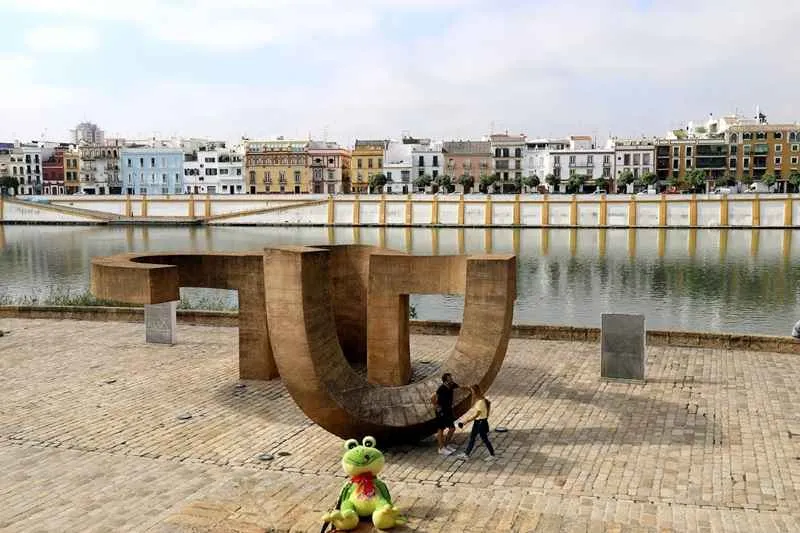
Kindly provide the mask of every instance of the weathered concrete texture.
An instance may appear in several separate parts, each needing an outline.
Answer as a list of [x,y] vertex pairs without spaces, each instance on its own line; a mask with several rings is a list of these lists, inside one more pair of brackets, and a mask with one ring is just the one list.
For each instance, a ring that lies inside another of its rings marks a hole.
[[[467,463],[436,455],[434,443],[389,448],[383,478],[412,521],[404,531],[625,532],[800,532],[800,470],[799,451],[800,360],[788,354],[650,346],[647,385],[600,381],[596,343],[511,340],[506,361],[488,395],[493,400],[491,423],[508,427],[509,432],[491,435],[501,459],[487,465],[480,445]],[[179,325],[181,344],[171,347],[141,344],[144,324],[0,319],[0,330],[12,332],[0,339],[0,528],[12,532],[65,531],[209,532],[226,531],[320,531],[319,517],[335,498],[343,478],[340,470],[341,440],[308,421],[279,381],[251,381],[237,389],[237,330]],[[411,346],[413,369],[434,375],[456,338],[413,336]],[[261,452],[273,453],[274,461],[258,461]],[[455,441],[463,446],[467,433],[459,431]]]
[[168,302],[159,304],[149,304],[144,306],[145,326],[146,330],[145,337],[147,343],[163,344],[174,345],[177,341],[177,306],[178,302]]
[[[398,345],[407,341],[408,308],[397,304],[399,287],[430,287],[433,292],[452,286],[466,287],[464,321],[455,347],[443,365],[442,371],[452,373],[456,381],[466,385],[478,383],[485,389],[491,384],[503,360],[508,342],[515,297],[516,262],[514,256],[477,256],[440,259],[459,264],[461,268],[449,268],[445,261],[433,262],[431,258],[379,253],[370,255],[368,375],[384,378],[366,380],[349,365],[338,342],[330,272],[330,254],[329,250],[304,247],[266,249],[264,261],[268,317],[275,360],[286,386],[307,416],[329,431],[344,438],[371,435],[380,438],[412,440],[435,432],[435,414],[430,398],[441,383],[437,376],[412,384],[387,388],[379,383],[406,384],[412,375],[408,350],[397,349]],[[373,268],[376,261],[385,261],[385,266],[376,270],[379,284],[394,271],[398,279],[385,290],[374,287]],[[449,285],[433,281],[421,282],[431,265],[443,267],[438,273],[438,278],[450,280]],[[466,412],[469,400],[465,392],[457,395],[454,407],[457,414]],[[374,359],[373,346],[382,341],[390,348]],[[388,307],[372,306],[376,290]],[[382,324],[381,332],[392,331],[394,335],[377,335],[373,323]],[[424,268],[414,272],[417,263]]]

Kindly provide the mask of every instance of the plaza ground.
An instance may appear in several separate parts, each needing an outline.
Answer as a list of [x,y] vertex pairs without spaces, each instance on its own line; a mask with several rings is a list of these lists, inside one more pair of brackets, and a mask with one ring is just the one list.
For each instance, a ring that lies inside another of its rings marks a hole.
[[[647,385],[600,382],[597,344],[512,339],[505,364],[488,394],[493,401],[491,423],[509,430],[491,435],[501,457],[495,464],[485,463],[482,445],[466,463],[437,455],[433,441],[388,449],[383,478],[411,521],[402,531],[666,532],[671,531],[800,532],[800,359],[786,354],[671,347],[650,347]],[[340,465],[342,441],[309,422],[279,382],[238,381],[236,329],[179,325],[179,346],[145,346],[143,324],[57,320],[0,319],[0,366],[0,531],[131,531],[154,532],[211,531],[320,531],[320,516],[334,502],[344,478]],[[412,347],[416,375],[432,374],[455,337],[413,336]],[[265,452],[275,456],[270,462],[258,459]],[[460,431],[456,442],[463,444],[467,434]]]

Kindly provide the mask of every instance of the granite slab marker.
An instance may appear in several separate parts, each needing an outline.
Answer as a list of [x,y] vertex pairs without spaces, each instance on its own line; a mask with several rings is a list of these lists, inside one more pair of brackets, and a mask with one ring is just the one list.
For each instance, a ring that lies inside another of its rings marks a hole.
[[644,381],[646,372],[645,319],[644,315],[612,314],[603,314],[601,332],[601,378],[612,380],[625,380]]
[[146,336],[146,343],[155,344],[163,344],[174,345],[177,341],[177,300],[158,304],[148,304],[144,306]]

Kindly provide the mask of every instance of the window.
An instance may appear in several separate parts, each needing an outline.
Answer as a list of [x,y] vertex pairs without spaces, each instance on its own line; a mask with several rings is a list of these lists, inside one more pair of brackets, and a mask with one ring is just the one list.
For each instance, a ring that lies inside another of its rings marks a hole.
[[570,165],[574,165],[576,162],[576,156],[572,155],[570,155],[569,158],[569,163]]
[[686,157],[691,157],[692,155],[692,148],[691,146],[687,146],[686,149]]
[[751,149],[751,145],[747,144],[745,145],[744,146],[743,153],[746,154],[750,154]]
[[730,136],[729,141],[732,143],[737,143],[738,139],[736,133],[732,133]]
[[679,160],[677,159],[673,159],[673,161],[672,168],[677,170],[678,168],[679,170]]
[[496,148],[495,151],[495,157],[499,158],[500,157],[502,152],[500,148]]
[[167,174],[162,174],[162,183],[167,183]]
[[433,161],[432,166],[437,167],[439,166],[438,160],[438,156],[434,155],[433,157]]
[[745,157],[744,159],[743,157],[743,167],[744,169],[748,169],[749,167],[750,161],[749,157]]
[[250,171],[249,174],[249,179],[250,183],[254,183],[255,182],[255,178],[256,172],[254,171]]
[[[212,163],[216,162],[216,159],[213,157],[205,157],[204,160],[205,163]],[[163,165],[163,162],[162,163]]]
[[424,156],[419,156],[418,159],[418,166],[425,166],[424,161]]
[[761,131],[756,133],[756,139],[759,140],[766,140],[767,137],[766,132]]
[[127,161],[127,167],[130,168],[131,168],[132,164],[132,162],[130,158],[128,158]]
[[650,159],[650,154],[642,154],[642,164],[646,166],[648,166],[651,164]]
[[378,158],[378,166],[379,168],[382,167],[382,158]]
[[611,161],[611,156],[609,155],[604,155],[603,160],[603,164],[606,165],[610,165]]
[[357,168],[360,169],[362,168],[362,160],[363,159],[359,158],[357,160]]
[[265,171],[264,176],[264,182],[267,183],[271,183],[271,172],[269,171]]
[[636,166],[640,165],[640,154],[633,154],[633,165],[637,165]]
[[421,168],[418,172],[418,177],[423,177],[424,175],[424,170],[422,169]]
[[776,144],[775,147],[775,152],[778,153],[782,152],[782,145],[780,144]]
[[745,140],[751,140],[752,138],[752,133],[748,132],[744,132],[742,137],[744,141]]
[[504,148],[503,150],[502,148],[502,157],[508,158],[509,156],[509,150],[508,148]]
[[331,170],[329,170],[327,179],[330,181],[334,181],[336,179],[335,174],[335,172]]
[[623,164],[626,166],[630,165],[630,154],[624,154],[623,159]]
[[521,148],[516,148],[515,151],[515,157],[517,158],[521,158],[522,156],[521,152]]
[[783,138],[782,133],[783,132],[775,132],[774,135],[774,139],[776,140],[780,140]]
[[387,171],[389,172],[386,172],[386,177],[387,181],[391,181],[392,179],[392,175],[391,171]]
[[791,151],[793,152],[797,152],[800,151],[800,145],[796,144],[793,144],[791,147]]
[[793,156],[792,158],[791,156],[791,164],[793,165],[797,165],[798,163],[798,158],[797,156]]
[[593,165],[593,155],[587,155],[587,165]]
[[673,149],[673,156],[679,156],[679,148],[678,146],[674,146]]
[[780,157],[775,157],[775,165],[776,167],[781,165],[781,162],[782,158]]
[[295,171],[294,172],[294,182],[296,183],[300,183],[301,179],[301,171],[297,170]]
[[692,168],[692,160],[690,159],[686,159],[685,164],[685,168],[690,169],[688,168]]
[[286,175],[285,171],[279,171],[279,181],[281,184],[285,184],[286,182]]
[[738,146],[736,145],[730,145],[729,150],[730,148],[730,155],[736,155],[738,150]]
[[369,159],[368,160],[368,168],[373,168],[373,159],[371,158]]
[[222,175],[228,175],[229,173],[229,169],[219,169],[219,174]]
[[139,164],[143,169],[144,165],[144,158],[141,158],[140,156],[140,162]]
[[151,166],[151,168],[155,168],[156,164],[155,162],[155,158],[153,157],[151,157],[151,162],[150,160]]
[[731,169],[735,169],[737,165],[737,160],[735,157],[729,159],[729,168]]
[[610,177],[610,167],[604,167],[603,170],[603,176],[607,178]]
[[798,140],[798,133],[796,132],[790,132],[789,135],[789,141],[793,141]]
[[554,155],[556,156],[553,156],[554,165],[556,165],[556,166],[560,165],[560,156],[558,155]]

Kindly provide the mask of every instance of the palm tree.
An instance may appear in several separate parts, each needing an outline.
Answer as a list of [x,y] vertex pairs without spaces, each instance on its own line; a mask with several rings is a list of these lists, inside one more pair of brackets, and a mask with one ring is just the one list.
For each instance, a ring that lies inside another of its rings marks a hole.
[[800,192],[800,171],[792,170],[787,178],[787,182],[794,186],[795,190],[796,191]]
[[771,173],[766,173],[768,174],[764,174],[761,178],[760,181],[765,185],[771,190],[777,181],[775,175]]

